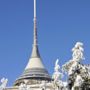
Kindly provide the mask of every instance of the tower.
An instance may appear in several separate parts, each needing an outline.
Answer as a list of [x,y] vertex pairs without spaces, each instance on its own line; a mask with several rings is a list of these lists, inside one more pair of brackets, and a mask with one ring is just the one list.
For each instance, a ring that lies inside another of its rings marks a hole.
[[28,82],[28,84],[36,83],[37,81],[37,83],[44,80],[46,81],[50,81],[51,79],[49,75],[47,70],[45,68],[42,62],[42,61],[38,48],[37,33],[37,25],[36,10],[36,0],[34,0],[34,29],[33,34],[34,32],[33,37],[33,46],[31,56],[27,65],[24,71],[20,77],[15,81],[14,85],[20,85],[18,84]]

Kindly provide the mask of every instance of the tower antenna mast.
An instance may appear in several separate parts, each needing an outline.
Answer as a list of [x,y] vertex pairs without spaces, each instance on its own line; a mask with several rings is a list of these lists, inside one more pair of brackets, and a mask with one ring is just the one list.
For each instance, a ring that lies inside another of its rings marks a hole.
[[36,0],[34,0],[34,18],[36,18]]
[[37,26],[36,13],[36,0],[34,0],[34,39],[33,37],[34,41],[33,43],[36,47],[37,43]]

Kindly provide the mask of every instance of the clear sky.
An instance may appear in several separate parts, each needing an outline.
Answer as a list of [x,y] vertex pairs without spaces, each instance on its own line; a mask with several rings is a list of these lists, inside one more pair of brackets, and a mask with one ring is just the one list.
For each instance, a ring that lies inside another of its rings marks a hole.
[[[42,59],[44,63],[50,74],[52,74],[55,60],[58,58],[60,59],[60,65],[64,64],[66,62],[71,59],[72,52],[71,51],[72,48],[77,41],[80,41],[84,43],[84,47],[85,51],[84,54],[86,59],[83,62],[83,63],[88,64],[90,63],[90,0],[37,0],[37,13],[38,31],[39,51],[40,51]],[[33,0],[0,0],[0,79],[3,77],[5,77],[9,79],[9,85],[12,85],[15,80],[15,79],[19,77],[23,71],[30,57],[32,48],[33,32]]]

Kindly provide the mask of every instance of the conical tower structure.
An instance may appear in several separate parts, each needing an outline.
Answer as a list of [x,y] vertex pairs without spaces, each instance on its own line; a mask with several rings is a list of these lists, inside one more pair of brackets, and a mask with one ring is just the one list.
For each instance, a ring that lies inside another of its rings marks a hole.
[[42,60],[38,49],[37,34],[37,25],[36,10],[36,0],[34,0],[34,27],[33,42],[33,46],[31,56],[27,65],[24,71],[20,77],[15,81],[14,85],[19,85],[20,83],[24,83],[25,81],[29,83],[29,84],[36,83],[32,81],[36,81],[38,84],[38,80],[40,84],[40,81],[45,80],[46,81],[50,81],[51,79],[49,75],[47,70],[45,68],[43,62],[42,64]]

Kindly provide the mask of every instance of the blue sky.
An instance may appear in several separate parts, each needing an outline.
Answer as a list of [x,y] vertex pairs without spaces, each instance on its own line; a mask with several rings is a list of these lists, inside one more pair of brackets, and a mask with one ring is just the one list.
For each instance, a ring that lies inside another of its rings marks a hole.
[[[74,45],[77,41],[80,41],[84,43],[84,47],[85,51],[84,54],[86,59],[83,62],[83,63],[88,64],[90,63],[90,54],[89,56],[90,50],[90,0],[37,0],[37,14],[38,32],[39,50],[44,63],[50,74],[54,73],[53,72],[54,63],[57,58],[61,59],[60,60],[59,64],[61,65],[68,61],[71,57],[72,53],[71,50]],[[13,85],[12,84],[15,80],[15,79],[19,77],[23,71],[30,57],[32,48],[33,32],[33,0],[0,0],[0,78],[5,77],[7,77],[9,80],[9,85]]]

